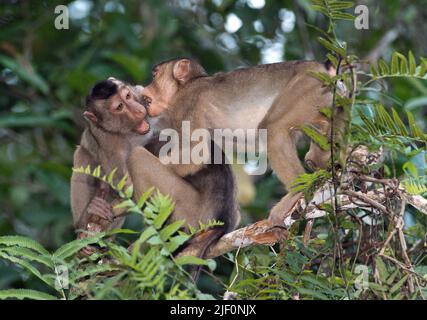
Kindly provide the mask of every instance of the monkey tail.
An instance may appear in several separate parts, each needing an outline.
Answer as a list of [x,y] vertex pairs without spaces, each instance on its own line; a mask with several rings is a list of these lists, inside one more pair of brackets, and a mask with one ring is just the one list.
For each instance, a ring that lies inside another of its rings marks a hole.
[[[217,227],[217,228],[206,231],[206,233],[210,233],[204,237],[203,242],[200,246],[199,258],[205,259],[207,256],[208,249],[218,241],[226,232],[226,228],[222,226],[223,227]],[[194,266],[190,268],[190,274],[193,279],[194,282],[198,282],[197,281],[200,275],[201,269],[202,271],[202,266]]]

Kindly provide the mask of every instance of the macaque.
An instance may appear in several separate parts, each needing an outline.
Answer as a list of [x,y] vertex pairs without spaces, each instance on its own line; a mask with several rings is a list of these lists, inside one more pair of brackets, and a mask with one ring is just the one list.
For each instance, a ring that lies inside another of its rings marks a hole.
[[[271,210],[269,218],[272,223],[282,225],[287,214],[302,194],[294,194],[289,191],[294,178],[305,172],[302,164],[298,157],[296,144],[300,134],[300,127],[304,125],[312,126],[321,133],[330,136],[330,120],[318,110],[332,105],[332,92],[317,79],[308,73],[308,71],[324,72],[335,76],[335,69],[331,66],[312,61],[297,61],[269,64],[239,69],[234,71],[217,73],[211,76],[207,74],[201,65],[192,59],[179,58],[160,63],[153,68],[152,81],[143,91],[143,102],[150,116],[158,116],[157,129],[174,128],[179,132],[183,120],[190,121],[192,128],[223,129],[267,129],[267,155],[271,166],[289,193]],[[313,169],[328,167],[329,151],[322,150],[317,144],[311,142],[310,148],[305,157],[306,164]],[[180,177],[197,172],[203,165],[191,163],[170,166]]]
[[[223,234],[234,229],[239,221],[239,214],[235,195],[234,178],[229,165],[209,165],[195,174],[182,177],[177,175],[169,168],[163,165],[156,156],[161,146],[158,142],[149,142],[153,133],[145,108],[141,103],[142,86],[130,86],[112,77],[95,85],[86,99],[86,110],[83,114],[88,121],[88,126],[83,133],[80,144],[74,153],[74,167],[90,165],[92,169],[100,165],[103,171],[107,173],[117,168],[116,176],[118,180],[126,174],[130,177],[126,183],[134,185],[134,197],[137,201],[141,194],[153,185],[163,194],[171,196],[175,203],[175,208],[171,220],[184,219],[189,226],[198,227],[200,222],[205,223],[212,219],[223,221],[224,226],[213,229],[202,243],[198,243],[201,258],[209,246]],[[71,179],[71,203],[75,229],[96,232],[119,228],[124,222],[123,209],[112,209],[122,199],[103,182],[85,174],[74,172]]]

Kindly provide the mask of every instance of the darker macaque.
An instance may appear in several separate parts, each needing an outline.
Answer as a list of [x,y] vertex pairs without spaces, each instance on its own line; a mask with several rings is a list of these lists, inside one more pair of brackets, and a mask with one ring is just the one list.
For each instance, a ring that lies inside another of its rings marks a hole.
[[[177,175],[169,168],[161,163],[157,156],[162,144],[150,136],[154,133],[146,117],[146,110],[141,103],[141,86],[134,87],[127,85],[112,77],[95,85],[86,99],[87,110],[83,113],[88,122],[88,126],[83,133],[81,142],[74,154],[74,167],[91,165],[92,169],[100,165],[104,172],[110,172],[117,167],[116,177],[120,178],[126,174],[130,177],[127,183],[134,185],[134,197],[136,201],[144,191],[153,186],[162,193],[170,196],[175,202],[175,208],[171,220],[184,219],[188,225],[195,227],[212,219],[223,221],[224,226],[213,229],[202,243],[198,242],[199,256],[203,257],[207,248],[223,234],[234,229],[239,221],[239,214],[235,194],[234,178],[229,165],[209,165],[195,174],[182,177]],[[73,173],[71,181],[71,202],[75,228],[84,231],[98,232],[120,227],[124,223],[123,209],[113,209],[114,205],[121,201],[117,194],[108,186],[96,179],[81,173]]]
[[[267,129],[267,155],[272,168],[287,188],[288,194],[271,210],[269,219],[272,223],[282,225],[285,216],[302,195],[289,192],[293,179],[306,171],[298,157],[296,145],[301,125],[310,125],[323,134],[330,135],[330,121],[318,109],[325,107],[330,107],[332,102],[332,93],[317,79],[309,74],[308,71],[324,72],[335,74],[333,67],[312,61],[298,61],[261,65],[209,76],[200,64],[190,59],[175,59],[158,64],[153,69],[152,82],[143,89],[144,101],[150,116],[159,116],[157,126],[160,130],[164,128],[175,128],[179,133],[183,120],[190,121],[192,128],[225,129]],[[322,149],[312,141],[305,158],[306,164],[313,169],[326,168],[329,161],[329,152]],[[183,176],[197,172],[203,166],[192,163],[170,166],[178,175]]]

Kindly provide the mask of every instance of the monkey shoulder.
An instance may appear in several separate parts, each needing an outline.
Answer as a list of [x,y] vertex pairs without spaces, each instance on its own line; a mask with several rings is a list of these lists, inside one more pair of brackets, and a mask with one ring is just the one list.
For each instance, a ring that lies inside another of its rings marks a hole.
[[90,153],[84,145],[80,144],[81,145],[77,145],[73,156],[74,166],[78,165],[80,166],[85,165],[92,164],[93,160],[93,159]]

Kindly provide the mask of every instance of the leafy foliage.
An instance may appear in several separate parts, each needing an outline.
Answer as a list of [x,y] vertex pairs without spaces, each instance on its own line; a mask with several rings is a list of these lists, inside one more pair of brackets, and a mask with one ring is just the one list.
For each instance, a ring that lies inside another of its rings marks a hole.
[[[396,178],[409,193],[426,195],[425,108],[427,104],[426,61],[421,55],[427,51],[422,3],[397,0],[367,3],[371,12],[380,12],[370,30],[356,31],[352,22],[353,2],[332,0],[298,1],[268,1],[259,9],[244,1],[219,1],[188,5],[188,1],[163,2],[118,1],[114,8],[105,1],[88,1],[90,7],[83,17],[71,17],[69,30],[55,30],[52,26],[54,6],[65,1],[54,0],[48,4],[30,1],[5,3],[0,19],[0,91],[0,218],[0,234],[22,234],[26,236],[0,236],[0,299],[77,299],[204,299],[221,296],[225,289],[247,299],[425,299],[426,258],[423,250],[427,221],[425,215],[412,208],[406,208],[403,236],[407,243],[409,264],[403,257],[397,236],[392,234],[395,220],[378,215],[371,207],[336,210],[333,203],[322,208],[330,214],[315,221],[308,241],[303,237],[308,224],[302,218],[292,226],[288,239],[275,247],[253,247],[226,254],[215,270],[215,281],[204,274],[197,288],[190,280],[183,266],[189,264],[203,264],[214,270],[214,262],[188,258],[174,258],[170,255],[193,234],[221,223],[216,221],[185,234],[179,230],[183,222],[165,223],[172,207],[172,199],[156,194],[148,200],[148,192],[136,204],[129,199],[133,191],[122,182],[113,183],[114,171],[105,177],[99,168],[76,168],[113,184],[125,199],[120,205],[132,213],[129,218],[140,217],[144,224],[133,223],[130,228],[72,241],[68,188],[72,155],[82,124],[75,111],[94,82],[112,75],[131,82],[142,82],[149,78],[151,64],[171,57],[188,55],[197,57],[209,72],[235,68],[246,63],[271,62],[271,49],[283,48],[279,56],[285,60],[327,58],[338,71],[338,75],[312,74],[329,87],[337,89],[341,81],[353,96],[348,97],[336,91],[333,108],[319,107],[334,123],[342,110],[347,123],[343,131],[337,130],[329,140],[311,127],[301,129],[316,143],[332,153],[331,168],[299,177],[295,182],[296,190],[305,193],[307,199],[326,181],[334,183],[337,188],[348,182],[339,180],[341,170],[347,167],[340,155],[360,144],[368,145],[372,150],[383,148],[387,156],[383,164],[359,168],[364,174],[378,178]],[[242,210],[244,224],[264,217],[269,207],[283,195],[275,175],[267,175],[256,182],[256,198]],[[244,23],[235,33],[225,28],[230,14],[235,14]],[[99,246],[99,251],[91,257],[79,257],[78,252],[87,245]],[[398,32],[398,39],[382,48],[383,36]],[[384,203],[392,216],[400,215],[400,207],[394,203]],[[351,189],[359,191],[366,188],[367,182],[351,181]],[[384,57],[365,70],[365,57]],[[65,269],[68,273],[68,290],[64,281]],[[385,243],[390,234],[393,241]]]
[[427,80],[427,61],[424,57],[420,57],[421,61],[417,67],[415,57],[411,51],[409,51],[408,58],[404,55],[398,52],[393,52],[390,67],[382,58],[378,62],[378,66],[371,65],[370,67],[371,75],[372,79],[364,84],[368,86],[371,82],[387,78],[400,77],[406,77],[418,79],[422,79]]
[[[171,255],[193,235],[180,231],[185,221],[176,221],[166,225],[166,222],[173,210],[173,203],[169,197],[157,194],[147,201],[152,189],[141,196],[137,205],[128,196],[119,206],[128,208],[128,211],[142,215],[145,227],[141,233],[126,229],[118,230],[107,233],[100,233],[66,243],[51,254],[37,242],[29,238],[20,236],[0,236],[0,258],[21,267],[44,283],[57,297],[40,291],[23,289],[0,290],[0,298],[37,299],[54,299],[58,298],[73,299],[81,297],[96,299],[163,299],[177,296],[181,298],[210,297],[200,293],[183,266],[188,265],[204,265],[214,269],[216,265],[211,261],[189,256],[182,256],[175,258]],[[123,234],[138,235],[130,248],[112,241],[109,236]],[[101,177],[125,198],[129,189],[123,192],[123,178],[118,184],[113,183],[114,173]],[[79,256],[79,251],[89,245],[97,245],[100,249],[93,255],[86,257]],[[81,172],[100,178],[100,167],[91,172],[89,168],[82,168]],[[210,222],[206,227],[217,226],[218,222]],[[194,233],[202,231],[194,228]]]

